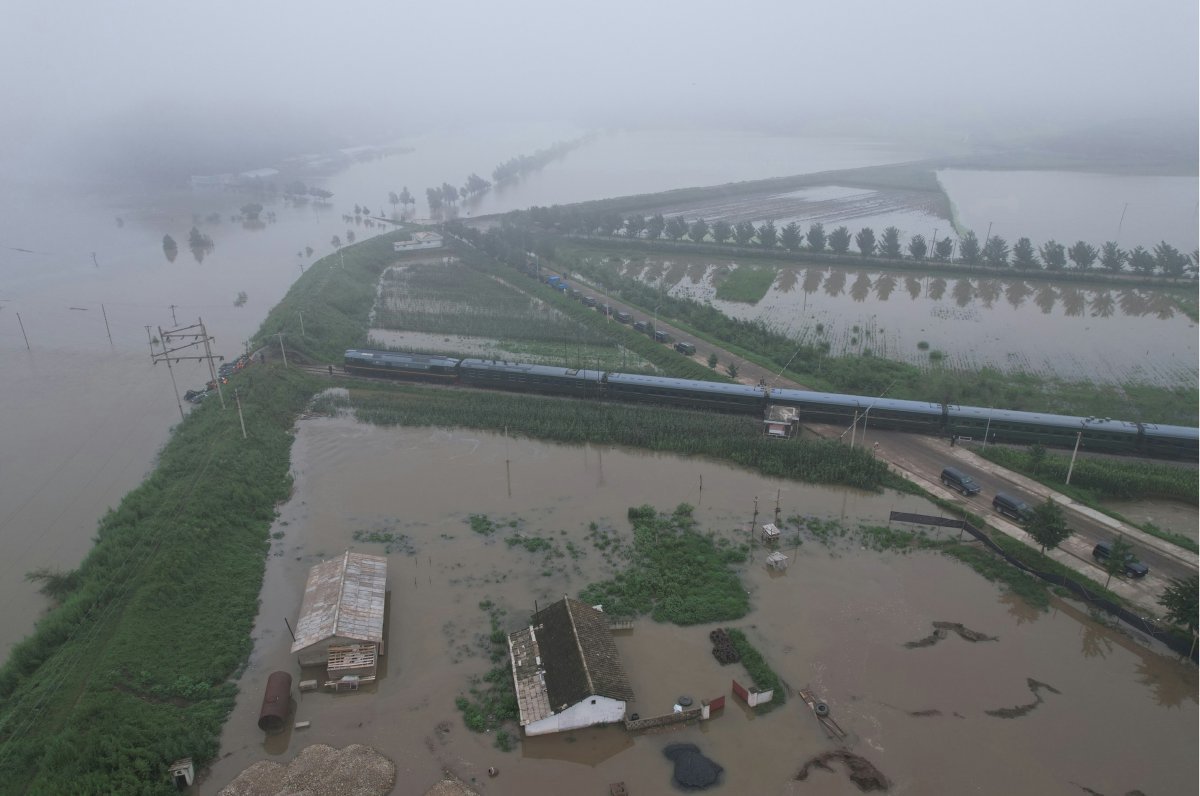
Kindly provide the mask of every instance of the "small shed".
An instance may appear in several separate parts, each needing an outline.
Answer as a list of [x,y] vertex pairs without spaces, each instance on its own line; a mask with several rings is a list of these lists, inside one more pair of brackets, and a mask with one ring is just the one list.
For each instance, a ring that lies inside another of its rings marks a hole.
[[374,680],[383,637],[387,561],[384,557],[346,551],[343,555],[313,566],[310,570],[291,651],[296,654],[302,667],[325,666],[330,677],[357,676],[362,680]]
[[762,526],[761,536],[763,543],[777,543],[780,539],[781,534],[779,529],[772,523],[767,523]]
[[788,556],[778,551],[774,551],[767,556],[767,564],[777,571],[786,571],[788,564]]

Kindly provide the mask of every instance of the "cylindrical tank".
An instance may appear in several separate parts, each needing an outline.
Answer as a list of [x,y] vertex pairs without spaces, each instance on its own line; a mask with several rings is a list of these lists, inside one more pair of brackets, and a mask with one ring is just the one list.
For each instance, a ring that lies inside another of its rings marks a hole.
[[267,683],[258,721],[258,726],[264,731],[271,733],[278,732],[283,729],[286,720],[290,709],[290,693],[292,678],[288,672],[282,671],[275,671],[269,677]]

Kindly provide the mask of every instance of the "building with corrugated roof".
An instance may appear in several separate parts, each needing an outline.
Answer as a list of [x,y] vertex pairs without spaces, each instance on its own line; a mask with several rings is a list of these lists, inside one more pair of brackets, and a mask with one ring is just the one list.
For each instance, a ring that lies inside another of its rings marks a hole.
[[383,641],[387,562],[384,557],[346,551],[343,555],[316,565],[310,569],[291,651],[297,655],[301,666],[325,666],[331,678],[353,675],[366,679],[375,677],[378,657]]
[[538,735],[621,721],[625,718],[626,704],[634,698],[614,642],[607,617],[602,611],[570,598],[564,598],[537,613],[529,627],[510,634],[509,648],[521,724],[527,736]]

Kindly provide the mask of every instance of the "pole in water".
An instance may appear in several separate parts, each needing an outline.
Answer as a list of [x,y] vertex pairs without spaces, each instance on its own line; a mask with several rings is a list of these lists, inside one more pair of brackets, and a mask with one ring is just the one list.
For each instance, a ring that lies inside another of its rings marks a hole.
[[111,336],[111,332],[109,324],[106,313],[105,305],[102,302],[102,313],[106,327],[106,330],[111,347],[113,345],[113,341]]
[[95,252],[91,252],[91,256],[93,260],[95,267],[99,268],[98,267],[98,263]]
[[25,331],[21,317],[19,312],[17,312],[16,315],[24,339],[27,347],[27,350],[31,350],[31,348]]
[[293,630],[289,623],[287,618],[284,616],[284,621],[294,642],[295,642],[296,638]]

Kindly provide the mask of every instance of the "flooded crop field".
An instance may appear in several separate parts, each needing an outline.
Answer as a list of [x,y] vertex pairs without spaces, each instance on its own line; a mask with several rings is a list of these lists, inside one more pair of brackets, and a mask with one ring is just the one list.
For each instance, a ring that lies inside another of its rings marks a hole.
[[[690,502],[700,530],[733,543],[745,542],[757,499],[760,523],[772,518],[777,495],[782,514],[841,521],[847,527],[885,523],[889,510],[935,511],[921,497],[875,494],[774,480],[708,461],[604,447],[555,445],[451,428],[374,428],[344,417],[301,420],[292,453],[296,489],[275,523],[250,662],[222,739],[222,753],[198,791],[213,794],[254,760],[286,761],[310,743],[374,745],[396,762],[400,793],[422,793],[448,768],[486,793],[605,793],[610,782],[624,781],[631,794],[671,793],[671,762],[662,755],[668,744],[690,743],[725,769],[716,793],[858,794],[839,762],[794,779],[807,760],[833,749],[811,713],[793,693],[784,706],[761,716],[730,702],[710,722],[632,736],[617,726],[532,738],[506,753],[494,747],[494,736],[471,734],[453,704],[488,667],[489,609],[506,632],[521,628],[534,609],[611,576],[620,565],[597,540],[629,538],[628,507],[648,503],[665,512]],[[1189,792],[1193,785],[1198,715],[1194,671],[1060,602],[1041,614],[960,564],[930,553],[873,552],[846,538],[797,542],[789,531],[780,547],[792,560],[786,574],[767,570],[761,545],[737,571],[751,599],[751,614],[726,626],[740,628],[791,689],[810,687],[829,703],[853,750],[879,769],[898,793],[1064,793]],[[267,738],[255,725],[264,683],[272,670],[296,671],[284,618],[296,618],[309,566],[349,548],[388,557],[388,597],[383,678],[356,694],[307,693],[297,696],[293,719],[312,726]],[[645,716],[668,711],[681,694],[700,699],[728,695],[730,678],[746,678],[740,664],[721,667],[710,654],[709,625],[679,627],[641,619],[614,637],[636,697],[629,709]],[[934,622],[960,623],[962,632],[938,632]]]
[[978,277],[835,267],[783,267],[763,298],[754,304],[717,299],[717,285],[739,264],[708,257],[661,259],[649,257],[623,261],[621,275],[663,287],[669,294],[707,302],[733,318],[757,319],[803,343],[828,342],[831,354],[860,354],[868,350],[878,356],[928,367],[932,351],[945,366],[969,370],[987,367],[1097,383],[1140,382],[1170,387],[1195,385],[1198,350],[1195,324],[1177,309],[1167,292],[1146,288],[1047,280],[1026,280],[1016,276]]

